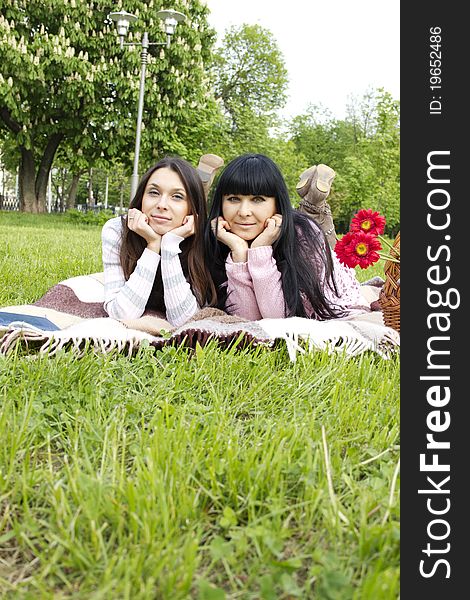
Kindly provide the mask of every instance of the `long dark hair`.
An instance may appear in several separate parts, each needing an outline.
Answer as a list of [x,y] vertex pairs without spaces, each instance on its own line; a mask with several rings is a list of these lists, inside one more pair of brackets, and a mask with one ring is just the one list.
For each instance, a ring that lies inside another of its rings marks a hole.
[[[204,229],[207,218],[207,207],[202,183],[195,169],[186,161],[178,157],[165,157],[152,166],[142,177],[139,183],[134,197],[131,201],[129,207],[141,210],[144,193],[150,178],[155,171],[162,168],[169,168],[178,174],[184,186],[189,204],[189,213],[194,216],[195,233],[181,242],[181,253],[180,258],[183,270],[199,305],[212,304],[216,301],[216,292],[211,276],[204,259]],[[120,261],[127,281],[134,270],[138,260],[146,247],[147,243],[142,237],[128,227],[127,220],[123,215],[122,220],[122,240],[120,254]],[[147,307],[165,312],[161,271],[159,265]]]
[[[344,314],[330,305],[323,292],[326,285],[338,295],[333,272],[333,262],[330,248],[323,233],[313,220],[293,209],[284,179],[277,165],[267,156],[260,154],[245,154],[234,159],[227,165],[219,179],[212,198],[208,220],[205,232],[206,256],[217,291],[219,308],[229,307],[227,295],[225,261],[230,249],[218,241],[210,226],[212,220],[222,215],[222,201],[224,195],[258,195],[276,198],[276,212],[282,215],[282,223],[280,237],[273,243],[273,256],[280,272],[285,303],[286,316],[296,316],[320,319],[330,319]],[[308,300],[314,312],[307,315],[302,299]]]

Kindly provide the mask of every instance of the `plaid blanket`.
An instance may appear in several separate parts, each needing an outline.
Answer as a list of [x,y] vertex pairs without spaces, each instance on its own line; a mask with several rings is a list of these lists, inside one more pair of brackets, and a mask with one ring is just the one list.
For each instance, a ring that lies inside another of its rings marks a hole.
[[[62,349],[68,349],[80,356],[88,349],[106,353],[116,350],[131,356],[144,343],[159,349],[167,345],[202,346],[214,338],[222,347],[260,345],[270,348],[285,342],[291,360],[295,360],[297,353],[325,350],[329,352],[344,352],[351,357],[370,349],[385,358],[398,349],[400,340],[398,332],[384,325],[381,311],[355,311],[346,318],[318,321],[296,317],[281,319],[264,319],[257,321],[248,321],[212,308],[203,308],[187,324],[174,329],[161,314],[148,312],[138,320],[118,320],[107,317],[103,309],[103,273],[97,273],[64,280],[52,288],[36,303],[0,308],[0,354],[9,354],[19,343],[27,352],[53,355]],[[379,295],[380,281],[362,287],[372,308]]]

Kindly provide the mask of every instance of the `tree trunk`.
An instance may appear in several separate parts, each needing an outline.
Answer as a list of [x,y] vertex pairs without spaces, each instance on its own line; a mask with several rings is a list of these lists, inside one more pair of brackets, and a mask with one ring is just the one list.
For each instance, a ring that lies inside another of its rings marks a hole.
[[73,173],[72,179],[69,187],[68,192],[66,204],[66,209],[69,210],[75,207],[76,198],[78,190],[79,183],[82,172]]
[[119,208],[120,206],[120,210],[119,214],[121,215],[123,212],[123,199],[124,187],[124,183],[125,182],[121,181],[120,186],[120,203]]
[[32,213],[46,212],[46,197],[49,174],[56,151],[63,137],[63,134],[55,134],[49,139],[42,157],[36,175],[36,163],[33,150],[20,147],[21,156],[19,168],[19,196],[20,210]]
[[21,147],[21,157],[19,166],[18,181],[19,200],[20,210],[25,212],[34,213],[38,213],[37,200],[35,190],[35,172],[34,157],[32,151]]
[[88,195],[87,206],[88,211],[94,208],[93,185],[93,170],[91,167],[89,170]]
[[109,185],[109,176],[107,173],[106,177],[105,188],[105,193],[104,208],[107,209],[108,209],[108,203]]
[[66,200],[65,196],[66,192],[66,182],[68,177],[68,173],[66,169],[64,168],[63,167],[60,171],[61,178],[60,193],[60,195],[58,192],[59,202],[59,208],[60,212],[64,212],[65,210],[65,204]]
[[54,157],[61,141],[64,136],[61,134],[53,134],[49,139],[40,163],[36,179],[35,186],[38,208],[38,212],[46,212],[46,196],[49,177],[49,173],[52,167]]

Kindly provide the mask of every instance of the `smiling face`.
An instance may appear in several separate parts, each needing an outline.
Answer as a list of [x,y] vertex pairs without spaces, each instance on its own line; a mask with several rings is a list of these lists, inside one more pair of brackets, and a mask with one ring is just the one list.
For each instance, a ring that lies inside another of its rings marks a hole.
[[183,183],[178,173],[167,167],[157,169],[151,176],[144,191],[142,202],[142,211],[148,218],[148,223],[153,230],[161,236],[171,230],[181,226],[185,217],[190,213],[190,206],[188,196]]
[[230,227],[230,231],[246,241],[251,241],[264,231],[266,220],[276,214],[276,201],[275,197],[256,195],[243,195],[229,194],[222,197],[222,216],[228,223]]

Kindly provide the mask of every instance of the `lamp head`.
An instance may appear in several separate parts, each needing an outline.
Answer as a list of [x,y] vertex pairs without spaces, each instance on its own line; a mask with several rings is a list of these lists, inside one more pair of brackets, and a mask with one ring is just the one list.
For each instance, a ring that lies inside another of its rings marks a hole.
[[130,23],[138,19],[135,15],[134,15],[125,11],[120,11],[118,12],[112,12],[107,15],[108,18],[116,23],[117,31],[120,38],[122,45],[123,40],[127,35]]
[[174,10],[161,10],[156,13],[156,17],[164,21],[165,25],[165,31],[167,35],[167,46],[169,46],[171,36],[174,34],[176,26],[179,22],[184,21],[186,17],[184,14]]

